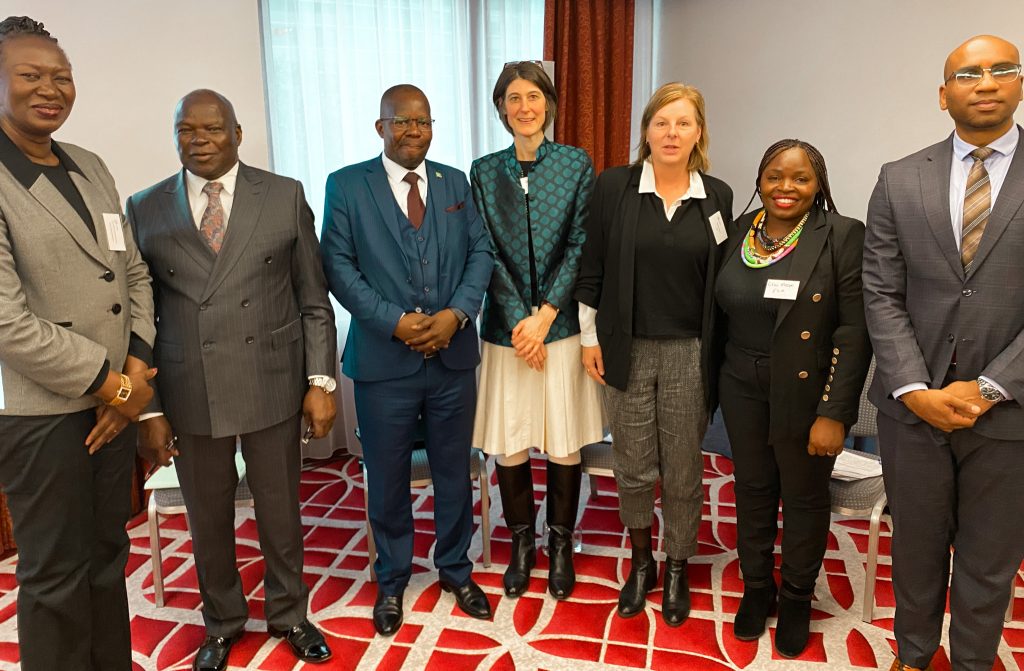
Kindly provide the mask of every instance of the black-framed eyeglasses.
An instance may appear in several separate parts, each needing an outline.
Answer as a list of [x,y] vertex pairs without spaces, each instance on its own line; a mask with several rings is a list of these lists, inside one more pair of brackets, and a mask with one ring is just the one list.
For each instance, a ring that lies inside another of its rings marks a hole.
[[953,72],[945,81],[954,80],[959,86],[970,87],[978,85],[984,77],[985,72],[988,72],[994,81],[1001,84],[1014,82],[1020,77],[1022,68],[1021,64],[1007,63],[999,63],[987,68],[972,66],[961,68]]
[[503,65],[503,69],[505,69],[526,63],[531,63],[543,68],[543,60],[520,60],[518,61],[513,61],[507,62]]
[[389,121],[396,128],[400,130],[405,130],[409,128],[414,124],[419,128],[425,130],[431,130],[433,124],[437,120],[429,118],[411,118],[399,116],[381,118],[380,121]]

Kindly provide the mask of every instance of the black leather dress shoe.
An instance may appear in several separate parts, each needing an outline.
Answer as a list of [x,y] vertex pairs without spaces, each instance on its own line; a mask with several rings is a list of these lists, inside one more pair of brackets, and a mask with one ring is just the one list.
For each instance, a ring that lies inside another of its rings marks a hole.
[[687,618],[691,608],[687,571],[687,560],[677,560],[669,557],[666,562],[665,567],[662,606],[662,614],[664,622],[671,627],[679,627]]
[[440,584],[442,589],[453,594],[460,609],[469,616],[478,619],[492,619],[492,613],[489,601],[479,586],[471,580],[465,584],[457,587],[442,580]]
[[237,638],[207,636],[198,650],[192,666],[193,671],[224,671],[227,666],[227,661],[231,647]]
[[403,612],[402,595],[386,595],[378,593],[373,610],[373,622],[376,632],[383,636],[393,636],[403,624]]
[[322,663],[331,658],[332,653],[319,629],[305,618],[304,620],[287,630],[283,631],[269,628],[268,632],[272,637],[279,638],[284,637],[298,659],[309,663]]

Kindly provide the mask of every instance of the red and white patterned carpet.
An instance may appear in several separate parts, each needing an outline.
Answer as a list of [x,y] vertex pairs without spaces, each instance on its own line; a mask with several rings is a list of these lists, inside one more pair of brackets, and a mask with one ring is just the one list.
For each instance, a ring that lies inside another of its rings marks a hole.
[[[660,588],[651,595],[646,613],[626,621],[614,615],[618,588],[629,567],[626,537],[617,516],[613,481],[604,478],[582,515],[584,552],[577,556],[578,585],[571,600],[559,603],[546,594],[546,562],[543,553],[529,593],[517,600],[502,598],[501,577],[509,550],[508,534],[502,526],[498,493],[492,477],[493,565],[486,569],[478,562],[475,578],[490,596],[496,614],[492,623],[463,617],[449,594],[442,594],[428,558],[432,543],[431,489],[413,490],[417,529],[415,573],[405,597],[406,623],[394,640],[375,637],[370,617],[376,587],[368,580],[361,472],[355,459],[326,462],[305,473],[302,480],[303,520],[306,527],[306,578],[311,588],[311,618],[323,628],[336,655],[329,664],[304,668],[468,671],[654,669],[838,669],[887,668],[891,661],[893,600],[888,561],[889,532],[883,527],[874,623],[860,621],[867,522],[837,518],[833,522],[823,574],[818,584],[810,646],[797,661],[776,657],[767,635],[749,644],[734,640],[730,625],[742,591],[735,551],[735,515],[730,460],[706,454],[704,481],[706,496],[699,554],[689,565],[694,608],[688,621],[678,629],[665,628],[659,614]],[[131,598],[135,667],[139,670],[186,670],[203,636],[200,602],[184,516],[174,516],[161,523],[167,606],[155,608],[148,537],[144,513],[131,526],[132,550],[126,575]],[[250,599],[251,617],[245,637],[233,648],[229,668],[281,671],[301,668],[282,641],[268,638],[263,618],[262,567],[251,509],[240,509],[237,519],[239,568]],[[16,557],[0,563],[0,669],[17,669],[14,568]],[[1018,669],[1024,659],[1024,584],[1018,577],[1016,618],[1005,629],[996,669]],[[479,561],[482,548],[479,529],[474,537],[471,555]],[[945,651],[933,663],[936,671],[949,669]],[[544,483],[543,462],[535,462],[535,482]]]

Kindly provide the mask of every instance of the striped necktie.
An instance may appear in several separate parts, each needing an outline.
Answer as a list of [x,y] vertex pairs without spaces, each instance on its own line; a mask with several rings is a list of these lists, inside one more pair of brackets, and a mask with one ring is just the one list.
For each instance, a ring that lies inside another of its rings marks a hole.
[[991,211],[991,185],[988,173],[984,165],[984,160],[991,156],[994,150],[988,147],[980,147],[970,153],[974,160],[967,179],[963,209],[961,248],[961,259],[965,272],[970,271]]

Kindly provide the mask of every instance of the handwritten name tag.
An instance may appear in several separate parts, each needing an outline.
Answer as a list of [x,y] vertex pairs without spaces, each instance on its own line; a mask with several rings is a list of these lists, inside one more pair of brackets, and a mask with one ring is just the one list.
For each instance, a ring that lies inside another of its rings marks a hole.
[[108,244],[109,251],[126,251],[126,244],[123,233],[121,215],[118,213],[103,213],[103,217]]
[[764,294],[764,298],[782,300],[796,300],[800,283],[799,281],[791,280],[771,279],[767,281]]
[[727,239],[727,234],[722,216],[721,215],[720,211],[716,211],[709,219],[709,221],[716,244],[720,244]]

